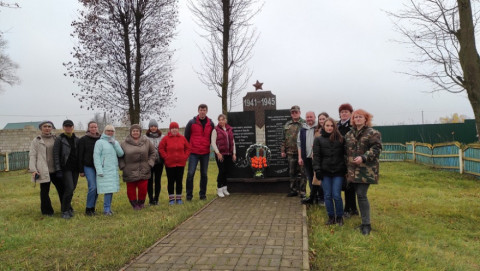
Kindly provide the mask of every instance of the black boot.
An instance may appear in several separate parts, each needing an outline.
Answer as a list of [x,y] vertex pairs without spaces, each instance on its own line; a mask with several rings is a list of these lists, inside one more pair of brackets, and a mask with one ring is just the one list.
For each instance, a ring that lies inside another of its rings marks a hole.
[[327,225],[331,225],[335,224],[335,217],[333,216],[329,216],[329,220],[324,224]]
[[138,200],[137,203],[138,203],[138,207],[139,209],[143,209],[144,207],[145,200]]
[[94,216],[95,214],[95,208],[86,208],[85,213],[87,216]]
[[310,197],[301,200],[302,205],[303,204],[314,204],[316,200],[316,196],[318,192],[318,186],[316,185],[312,185],[312,187]]
[[138,209],[138,205],[137,200],[131,200],[130,203],[132,205],[133,209],[137,210]]
[[337,216],[336,219],[336,223],[339,225],[337,226],[342,226],[344,225],[343,218],[342,216]]
[[369,224],[362,224],[361,227],[361,231],[363,235],[369,235],[371,231],[371,225]]

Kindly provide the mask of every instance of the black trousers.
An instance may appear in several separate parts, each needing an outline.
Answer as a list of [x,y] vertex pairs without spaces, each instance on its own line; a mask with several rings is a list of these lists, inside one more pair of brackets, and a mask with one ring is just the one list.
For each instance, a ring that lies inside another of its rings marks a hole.
[[356,195],[354,185],[350,184],[348,184],[344,192],[345,198],[345,205],[344,212],[358,212],[357,208],[356,199]]
[[[304,160],[304,166],[305,174],[307,178],[309,185],[311,192],[312,190],[312,183],[314,174],[313,169],[313,159],[311,158],[306,158],[306,160]],[[315,198],[319,199],[319,201],[324,201],[324,192],[322,186],[320,185],[319,189],[317,189],[316,195],[311,194],[310,196],[312,199]]]
[[42,214],[46,215],[50,215],[54,213],[54,210],[52,206],[49,194],[50,190],[50,186],[52,182],[56,188],[59,198],[59,202],[61,203],[62,202],[63,192],[63,188],[62,181],[58,181],[56,177],[55,173],[50,173],[50,182],[40,184],[40,190],[41,210]]
[[233,160],[232,155],[223,155],[223,161],[219,161],[217,157],[215,155],[217,165],[218,167],[217,184],[217,188],[221,188],[222,187],[227,186],[227,176],[228,168],[231,168],[233,164]]
[[148,180],[148,184],[147,188],[148,196],[150,202],[157,201],[158,203],[159,196],[161,189],[161,177],[163,170],[163,163],[158,163],[160,164],[155,164],[153,168],[151,170],[151,175],[149,179]]
[[79,172],[77,171],[67,170],[63,170],[63,185],[64,191],[62,199],[62,212],[66,212],[70,210],[72,210],[71,202],[73,197],[74,191],[76,188],[78,182]]
[[184,167],[165,167],[166,169],[167,176],[168,180],[167,191],[168,189],[168,194],[171,195],[175,194],[177,195],[181,195],[182,193],[183,188],[182,183],[184,172]]

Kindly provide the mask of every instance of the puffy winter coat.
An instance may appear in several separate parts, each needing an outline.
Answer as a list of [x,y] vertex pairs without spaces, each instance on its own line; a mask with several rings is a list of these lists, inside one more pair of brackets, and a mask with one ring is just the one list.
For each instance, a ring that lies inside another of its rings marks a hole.
[[102,134],[100,139],[95,143],[93,157],[95,167],[97,176],[96,177],[97,193],[99,194],[114,193],[119,191],[120,187],[119,182],[118,157],[122,157],[124,153],[119,143],[112,137]]
[[198,116],[190,120],[186,127],[185,132],[185,136],[190,145],[191,153],[202,155],[210,153],[211,135],[212,131],[214,128],[214,123],[210,118],[206,117],[207,121],[204,128]]
[[145,135],[141,136],[137,142],[129,135],[128,135],[125,140],[120,144],[124,152],[124,156],[119,160],[120,169],[124,170],[123,171],[123,182],[132,182],[142,180],[148,180],[151,175],[151,168],[154,166],[156,157],[155,148]]
[[219,126],[218,125],[214,128],[217,134],[216,142],[215,142],[219,151],[222,155],[231,155],[234,153],[233,146],[234,148],[234,143],[233,130],[231,126],[227,124],[225,126],[225,130]]
[[[378,182],[379,166],[379,157],[382,149],[381,138],[381,133],[370,127],[365,126],[358,130],[354,127],[345,135],[345,148],[347,156],[347,181],[350,183],[362,183],[377,184]],[[353,159],[358,156],[362,157],[363,162],[359,165],[353,164]]]
[[[33,173],[36,171],[40,173],[40,178],[35,181],[32,176],[32,182],[43,183],[50,182],[50,177],[49,172],[46,155],[47,155],[46,146],[44,141],[41,136],[36,136],[31,143],[29,150],[29,171]],[[53,136],[55,140],[55,135],[53,135]]]
[[331,135],[322,131],[322,135],[314,139],[313,148],[313,168],[316,174],[317,178],[321,179],[324,176],[344,176],[346,172],[344,143],[339,141],[331,141],[329,137]]
[[184,167],[189,156],[190,152],[190,146],[188,142],[184,136],[179,134],[174,136],[169,132],[167,136],[164,137],[160,143],[159,148],[160,155],[164,158],[164,162],[166,167]]

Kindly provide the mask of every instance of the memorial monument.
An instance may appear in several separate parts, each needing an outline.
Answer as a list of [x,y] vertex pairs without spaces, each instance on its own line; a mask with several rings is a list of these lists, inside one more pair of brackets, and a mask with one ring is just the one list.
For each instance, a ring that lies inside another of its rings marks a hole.
[[255,85],[255,92],[248,92],[243,99],[243,112],[228,112],[228,122],[233,128],[234,137],[236,146],[237,160],[233,167],[229,169],[228,182],[229,191],[233,192],[254,193],[288,193],[289,189],[288,166],[287,158],[281,158],[280,146],[283,139],[283,129],[284,125],[290,118],[290,110],[277,110],[277,100],[275,95],[270,91],[263,91],[262,86],[264,84],[257,81]]

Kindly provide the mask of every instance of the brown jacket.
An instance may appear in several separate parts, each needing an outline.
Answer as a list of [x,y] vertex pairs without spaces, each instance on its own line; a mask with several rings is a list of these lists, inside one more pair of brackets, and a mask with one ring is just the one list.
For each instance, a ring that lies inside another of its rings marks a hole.
[[141,136],[137,143],[129,134],[126,139],[120,144],[124,152],[124,156],[119,159],[119,166],[123,171],[123,182],[132,182],[142,180],[146,180],[150,178],[151,173],[151,169],[154,165],[156,157],[156,151],[154,146],[146,136]]

